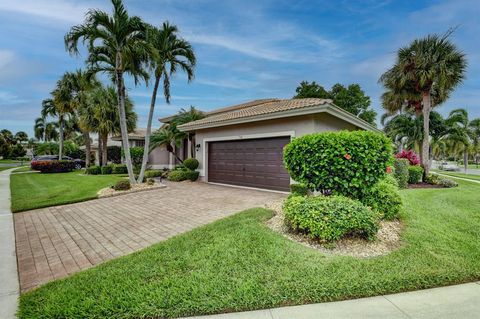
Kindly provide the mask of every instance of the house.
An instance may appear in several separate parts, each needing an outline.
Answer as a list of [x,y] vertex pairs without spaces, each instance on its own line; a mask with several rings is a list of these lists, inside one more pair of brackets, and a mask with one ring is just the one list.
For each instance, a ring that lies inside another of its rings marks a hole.
[[[192,151],[200,164],[199,169],[201,179],[206,182],[227,184],[283,191],[288,191],[291,180],[288,173],[283,165],[283,148],[292,138],[315,132],[349,130],[361,130],[380,131],[368,123],[346,111],[334,105],[330,99],[268,99],[256,100],[237,105],[219,109],[209,112],[205,118],[178,126],[179,130],[189,133],[194,136],[192,142],[188,141],[184,143],[182,152],[188,154]],[[159,119],[167,123],[169,118]]]

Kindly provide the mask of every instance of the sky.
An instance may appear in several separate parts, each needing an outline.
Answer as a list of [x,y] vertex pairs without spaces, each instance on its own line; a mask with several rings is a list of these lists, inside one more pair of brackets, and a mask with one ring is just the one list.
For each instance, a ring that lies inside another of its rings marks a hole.
[[[327,88],[336,83],[348,84],[358,83],[371,98],[373,107],[381,114],[380,97],[384,89],[378,83],[378,77],[394,63],[396,50],[414,40],[430,33],[442,34],[452,27],[458,28],[451,39],[467,56],[469,65],[464,83],[458,87],[449,100],[437,109],[444,115],[456,108],[467,108],[471,118],[480,117],[480,0],[430,1],[358,1],[338,0],[334,1],[244,0],[231,1],[181,0],[124,0],[125,5],[131,15],[138,15],[148,22],[159,26],[166,20],[178,26],[181,36],[193,44],[197,59],[195,78],[190,84],[182,73],[173,77],[171,88],[173,101],[168,105],[160,95],[155,112],[155,119],[172,114],[191,105],[205,111],[261,98],[291,98],[295,93],[295,89],[301,81],[315,81]],[[24,0],[20,1],[0,0],[0,129],[6,128],[14,132],[22,130],[32,136],[34,119],[40,116],[41,101],[48,97],[56,82],[64,72],[84,67],[85,55],[71,56],[65,51],[63,38],[72,26],[82,23],[89,7],[111,11],[111,3],[106,0]],[[137,86],[128,80],[128,91],[139,117],[138,127],[145,127],[152,87],[144,84]]]

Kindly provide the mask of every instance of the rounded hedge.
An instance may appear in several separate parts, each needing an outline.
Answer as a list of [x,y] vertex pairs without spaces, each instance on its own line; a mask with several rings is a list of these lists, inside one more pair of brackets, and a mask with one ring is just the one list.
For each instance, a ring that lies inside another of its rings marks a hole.
[[416,184],[421,182],[422,180],[424,171],[422,167],[420,166],[412,166],[412,165],[408,167],[408,183],[411,184]]
[[359,198],[379,180],[385,176],[387,167],[392,159],[391,141],[383,134],[365,131],[341,131],[310,134],[295,139],[284,148],[284,160],[285,166],[293,179],[298,182],[303,183],[312,189],[326,193],[330,192],[354,198]]
[[101,167],[96,165],[94,165],[87,168],[86,167],[85,173],[91,175],[97,175],[101,174]]
[[119,165],[114,165],[112,170],[112,174],[126,174],[128,173],[127,166],[124,164],[117,164]]
[[199,172],[195,171],[187,170],[174,170],[169,173],[168,178],[169,181],[177,181],[175,182],[187,180],[195,181],[197,180],[199,176]]
[[404,158],[398,158],[400,159],[395,159],[394,164],[394,176],[397,180],[399,188],[407,188],[408,184],[409,176],[409,160]]
[[392,220],[399,217],[401,211],[403,206],[402,200],[397,186],[393,185],[391,179],[387,178],[378,182],[377,182],[361,200],[364,205],[368,206],[381,215],[384,219],[388,220]]
[[101,174],[103,175],[107,175],[112,174],[113,168],[113,166],[111,165],[106,165],[101,167]]
[[190,170],[195,170],[197,169],[199,165],[199,161],[197,159],[193,158],[188,158],[183,161],[183,166]]
[[119,181],[113,186],[114,190],[118,191],[123,190],[129,190],[131,187],[131,185],[129,181],[127,180],[122,180],[120,181]]
[[375,238],[379,228],[379,218],[378,214],[358,201],[342,196],[337,196],[291,196],[285,200],[283,208],[286,223],[291,229],[305,234],[312,238],[328,242],[337,240],[348,235],[357,236],[371,240]]
[[62,173],[69,172],[73,171],[75,167],[75,163],[73,161],[65,160],[55,160],[51,161],[35,161],[31,163],[31,169],[34,170],[39,171],[42,173]]

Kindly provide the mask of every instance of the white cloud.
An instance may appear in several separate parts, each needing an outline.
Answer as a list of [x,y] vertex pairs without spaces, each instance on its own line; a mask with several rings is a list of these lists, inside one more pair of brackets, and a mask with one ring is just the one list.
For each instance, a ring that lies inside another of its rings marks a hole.
[[6,105],[19,104],[27,102],[27,100],[19,98],[19,96],[7,91],[0,91],[0,105]]
[[363,77],[368,78],[378,79],[383,73],[393,66],[395,59],[395,53],[390,53],[392,54],[387,54],[366,59],[355,64],[351,67],[352,74]]
[[28,0],[16,1],[2,0],[0,3],[0,12],[3,11],[10,13],[15,13],[33,16],[44,19],[60,21],[71,23],[80,23],[83,19],[86,12],[92,7],[98,7],[98,4],[91,3],[80,4],[76,2],[68,0]]

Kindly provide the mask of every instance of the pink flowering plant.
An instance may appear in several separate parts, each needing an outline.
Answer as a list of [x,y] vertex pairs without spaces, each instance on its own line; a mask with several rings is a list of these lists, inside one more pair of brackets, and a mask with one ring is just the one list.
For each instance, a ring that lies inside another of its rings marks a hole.
[[397,153],[395,157],[398,158],[404,158],[409,160],[410,165],[418,165],[420,164],[420,160],[417,154],[412,150],[402,150],[401,152]]

